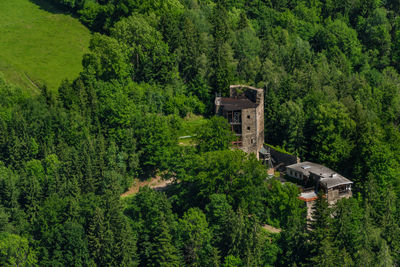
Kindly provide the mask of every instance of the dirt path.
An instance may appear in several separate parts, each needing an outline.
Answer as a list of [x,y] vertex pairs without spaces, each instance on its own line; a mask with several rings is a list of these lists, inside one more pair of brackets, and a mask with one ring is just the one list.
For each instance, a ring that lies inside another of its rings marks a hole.
[[130,187],[128,191],[122,194],[121,197],[125,197],[138,193],[140,188],[145,187],[143,186],[148,186],[153,189],[158,191],[162,191],[164,189],[170,184],[172,183],[172,179],[167,180],[163,180],[159,175],[155,177],[145,181],[139,181],[139,179],[135,179],[132,186]]
[[283,230],[274,227],[270,225],[265,224],[265,225],[262,226],[262,228],[271,233],[279,233]]

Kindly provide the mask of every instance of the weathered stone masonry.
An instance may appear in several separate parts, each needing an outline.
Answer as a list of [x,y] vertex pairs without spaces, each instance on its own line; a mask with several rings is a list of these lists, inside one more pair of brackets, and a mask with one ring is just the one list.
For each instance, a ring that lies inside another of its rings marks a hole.
[[231,126],[232,130],[236,135],[238,139],[234,144],[245,152],[248,153],[255,153],[258,159],[260,150],[263,146],[264,142],[264,90],[244,85],[232,85],[230,88],[230,97],[226,98],[222,97],[216,97],[215,101],[216,109],[216,114],[223,116],[227,119]]

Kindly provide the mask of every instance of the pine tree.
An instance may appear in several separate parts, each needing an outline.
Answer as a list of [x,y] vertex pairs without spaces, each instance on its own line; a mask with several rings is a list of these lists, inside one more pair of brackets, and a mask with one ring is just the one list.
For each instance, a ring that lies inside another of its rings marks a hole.
[[347,249],[344,249],[339,252],[339,265],[343,267],[350,267],[354,266],[354,263],[351,256],[346,250]]
[[310,255],[308,260],[314,265],[323,266],[335,266],[336,262],[338,258],[338,252],[339,252],[333,243],[332,238],[332,222],[331,211],[328,203],[325,197],[321,191],[318,195],[318,199],[316,200],[314,210],[312,215],[312,219],[310,237]]
[[20,182],[21,192],[24,192],[20,196],[22,199],[22,203],[30,219],[34,220],[39,210],[40,206],[41,198],[43,193],[42,188],[42,184],[44,177],[44,171],[40,161],[36,160],[32,160],[28,162],[27,161],[25,169],[25,174],[21,178]]
[[255,216],[246,213],[239,208],[234,219],[232,227],[232,246],[227,255],[232,255],[241,259],[245,266],[259,266],[263,265],[262,260],[262,252],[263,246],[262,242],[264,242],[261,235],[261,229],[259,221],[257,220]]
[[206,218],[203,212],[199,209],[195,208],[191,208],[186,212],[182,218],[179,223],[179,235],[181,236],[183,244],[183,252],[185,260],[187,266],[218,266],[219,261],[218,252],[211,244],[212,240],[212,235],[207,223]]
[[279,266],[293,266],[303,261],[309,254],[309,248],[307,240],[308,239],[307,230],[307,222],[305,218],[301,216],[294,215],[288,218],[288,222],[286,226],[283,230],[280,235],[279,244],[282,249],[278,257],[278,262]]
[[[140,190],[135,196],[132,201],[125,210],[125,214],[132,220],[133,229],[137,236],[137,253],[140,260],[140,266],[156,266],[164,260],[169,262],[173,265],[179,265],[181,262],[181,256],[177,248],[178,239],[176,235],[177,223],[175,217],[172,213],[170,203],[164,194],[155,191],[147,187]],[[160,254],[163,250],[165,250],[165,254]]]
[[88,246],[91,257],[97,265],[101,266],[105,266],[107,262],[111,262],[111,252],[110,250],[111,246],[110,242],[111,240],[107,237],[106,228],[105,224],[103,211],[97,206],[94,211],[93,217],[91,218],[87,232]]
[[318,245],[318,251],[314,250],[314,254],[316,252],[315,256],[311,258],[311,260],[312,266],[325,267],[333,267],[337,266],[337,264],[339,252],[329,238],[326,238],[321,240],[321,241]]
[[362,226],[363,212],[359,204],[360,200],[354,197],[349,199],[344,199],[338,202],[335,207],[333,213],[335,214],[335,218],[333,221],[333,231],[334,241],[337,246],[341,249],[345,249],[350,255],[354,255],[360,249],[361,243],[361,236]]
[[226,256],[232,245],[232,236],[231,236],[233,229],[234,212],[232,208],[227,201],[226,196],[222,194],[214,194],[210,196],[210,203],[206,206],[207,218],[211,229],[213,233],[213,244],[220,250],[222,258]]
[[[400,237],[399,214],[397,210],[396,204],[398,205],[399,200],[397,199],[395,194],[393,190],[389,186],[383,196],[385,205],[384,204],[385,209],[382,220],[382,227],[383,231],[382,236],[387,242],[393,257],[393,259],[396,263],[400,263]],[[384,247],[385,251],[390,250]]]
[[213,74],[211,80],[211,84],[216,92],[224,92],[224,94],[227,94],[229,86],[233,78],[232,68],[230,66],[233,60],[231,55],[232,51],[228,42],[230,38],[230,31],[228,23],[228,14],[223,0],[219,0],[215,8],[212,19],[213,29],[212,33],[214,38],[212,57],[212,62]]
[[172,238],[167,227],[166,223],[162,217],[158,228],[152,243],[152,249],[150,253],[150,258],[148,258],[146,263],[140,263],[144,266],[155,266],[153,267],[159,266],[163,267],[178,266],[182,266],[182,263],[180,259],[178,251],[172,243]]
[[182,38],[182,42],[181,46],[182,52],[182,59],[180,63],[180,70],[184,77],[187,82],[192,82],[197,73],[197,60],[200,55],[199,46],[199,34],[190,18],[186,16],[183,21]]

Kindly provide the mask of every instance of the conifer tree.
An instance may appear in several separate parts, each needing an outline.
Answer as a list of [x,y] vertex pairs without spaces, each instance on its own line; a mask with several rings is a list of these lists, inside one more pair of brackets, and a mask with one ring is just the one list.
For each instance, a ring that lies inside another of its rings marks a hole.
[[208,226],[205,215],[200,209],[192,208],[187,211],[179,222],[179,235],[181,236],[183,244],[183,253],[185,261],[187,266],[219,266],[219,261],[218,252],[212,245],[212,237],[211,232]]
[[31,220],[35,219],[40,207],[41,198],[43,193],[42,188],[42,184],[44,177],[44,171],[40,161],[36,160],[32,160],[27,163],[25,169],[26,173],[22,176],[20,182],[21,192],[24,193],[20,195],[21,199],[21,202],[28,214]]
[[259,221],[252,214],[247,214],[239,208],[237,212],[233,222],[232,239],[232,247],[228,254],[237,257],[241,259],[245,266],[259,266],[263,265],[262,258],[262,242],[264,242],[261,235],[261,230]]
[[278,256],[278,262],[277,262],[279,266],[294,266],[294,265],[304,261],[304,260],[309,254],[309,248],[307,240],[308,239],[307,230],[307,226],[306,219],[302,216],[294,216],[296,215],[288,217],[288,222],[286,226],[280,234],[279,243],[281,250]]
[[312,215],[312,219],[310,235],[310,251],[309,260],[311,264],[321,266],[334,266],[338,258],[338,251],[332,241],[332,223],[331,210],[324,194],[320,191],[318,195]]
[[336,205],[333,212],[336,215],[332,223],[333,229],[333,234],[335,245],[344,250],[350,255],[355,255],[360,248],[361,244],[362,220],[364,215],[359,202],[361,200],[354,198],[340,200]]
[[385,205],[385,209],[383,214],[382,223],[383,232],[382,235],[388,245],[388,250],[385,246],[384,248],[386,254],[389,249],[393,258],[393,262],[397,264],[400,263],[400,234],[399,217],[399,213],[398,209],[399,201],[392,189],[389,186],[383,196]]
[[233,228],[234,212],[232,208],[227,201],[226,196],[222,194],[214,194],[210,196],[210,203],[206,206],[207,218],[211,229],[213,233],[213,244],[218,248],[221,253],[221,257],[226,257],[232,245],[232,234]]
[[213,14],[212,22],[213,28],[212,32],[214,39],[213,45],[212,60],[213,74],[211,80],[211,84],[214,89],[216,93],[223,92],[225,96],[228,91],[229,86],[232,81],[233,77],[233,71],[231,66],[232,62],[232,58],[231,54],[232,52],[231,48],[229,44],[230,35],[230,31],[228,23],[228,11],[226,10],[225,1],[223,0],[219,0],[216,5]]
[[149,188],[145,187],[136,195],[124,213],[132,220],[133,229],[137,234],[137,250],[140,261],[140,266],[156,266],[164,261],[168,264],[175,266],[182,264],[182,258],[177,248],[176,244],[178,240],[177,236],[172,236],[176,231],[176,221],[171,209],[171,205],[164,195]]
[[183,265],[180,259],[179,253],[172,243],[172,239],[165,221],[161,215],[160,225],[155,230],[156,232],[152,244],[152,249],[150,253],[150,256],[145,263],[141,262],[141,266],[154,266],[170,267],[181,266]]
[[101,208],[97,207],[96,206],[93,216],[90,220],[87,232],[88,246],[91,258],[96,264],[100,266],[104,266],[111,262],[112,254],[112,241],[111,232],[106,230],[106,224],[103,212]]

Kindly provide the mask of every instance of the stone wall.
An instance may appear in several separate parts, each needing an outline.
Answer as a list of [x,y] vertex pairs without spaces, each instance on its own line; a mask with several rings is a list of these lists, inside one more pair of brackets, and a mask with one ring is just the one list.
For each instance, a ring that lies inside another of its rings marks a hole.
[[258,157],[258,151],[263,147],[264,143],[264,92],[262,89],[258,89],[260,90],[257,90],[257,101],[259,101],[259,104],[256,109],[257,125],[256,124],[257,132],[257,159]]
[[270,149],[271,156],[275,161],[274,165],[278,165],[282,163],[283,163],[284,166],[300,163],[300,158],[294,155],[292,155],[275,150],[274,148],[264,144],[265,147],[269,147]]
[[352,196],[352,192],[350,189],[348,192],[340,194],[338,189],[329,189],[327,193],[327,199],[329,204],[335,204],[337,201],[338,200],[342,198],[350,198]]
[[247,153],[253,153],[257,154],[258,153],[257,146],[257,125],[256,110],[257,109],[254,108],[250,109],[246,109],[242,110],[242,135],[243,147],[243,151]]

